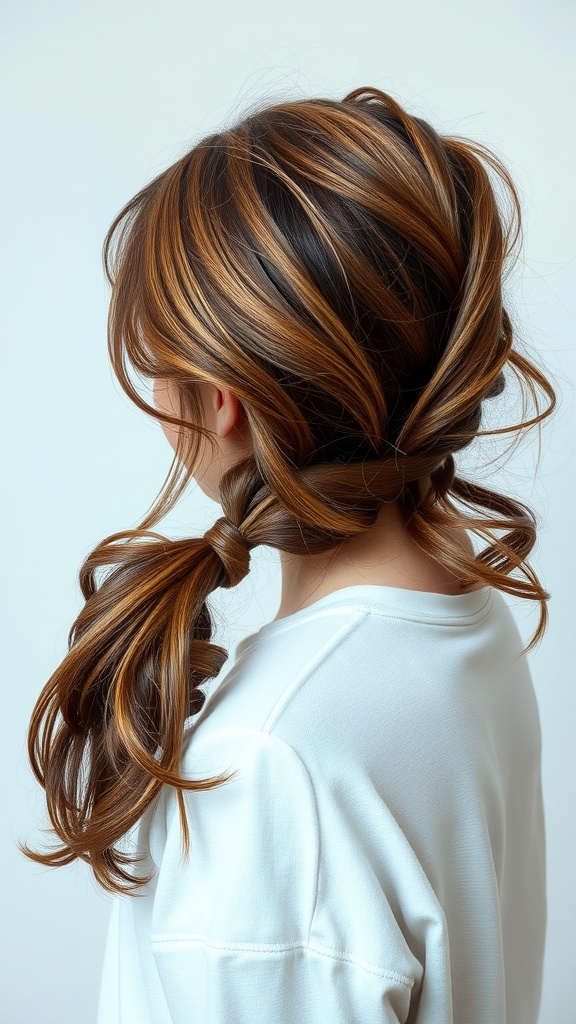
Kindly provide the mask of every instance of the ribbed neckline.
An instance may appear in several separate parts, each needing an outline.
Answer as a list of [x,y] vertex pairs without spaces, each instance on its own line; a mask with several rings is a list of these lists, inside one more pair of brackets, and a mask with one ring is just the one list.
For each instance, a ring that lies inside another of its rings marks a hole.
[[264,624],[255,632],[241,639],[236,645],[235,654],[236,659],[257,642],[290,628],[325,611],[344,606],[357,607],[366,606],[378,610],[382,613],[422,621],[444,624],[461,624],[472,621],[486,610],[492,596],[493,588],[488,585],[465,593],[450,595],[435,592],[405,589],[385,585],[367,584],[357,584],[343,587],[323,596],[302,609]]

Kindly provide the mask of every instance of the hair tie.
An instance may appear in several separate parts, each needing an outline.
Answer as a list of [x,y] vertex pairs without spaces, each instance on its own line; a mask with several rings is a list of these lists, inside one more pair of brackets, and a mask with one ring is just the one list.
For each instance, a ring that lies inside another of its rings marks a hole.
[[249,572],[251,543],[234,523],[226,516],[222,516],[202,536],[218,555],[224,567],[226,574],[226,581],[220,585],[226,588],[235,587]]

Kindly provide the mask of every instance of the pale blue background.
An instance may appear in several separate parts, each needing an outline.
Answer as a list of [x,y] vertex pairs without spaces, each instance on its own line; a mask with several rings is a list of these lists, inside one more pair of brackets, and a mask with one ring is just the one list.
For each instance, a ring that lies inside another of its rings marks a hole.
[[[1,6],[2,284],[3,545],[2,742],[2,970],[0,1018],[8,1024],[91,1024],[94,1020],[109,903],[83,864],[55,871],[23,859],[14,841],[41,837],[43,796],[28,767],[24,735],[37,693],[66,652],[67,633],[82,603],[76,576],[82,559],[103,536],[137,524],[165,479],[172,453],[158,425],[132,406],[112,379],[106,356],[105,329],[108,295],[100,263],[104,233],[122,203],[190,144],[256,99],[343,94],[356,86],[379,85],[444,131],[472,136],[503,156],[522,191],[525,243],[510,297],[526,341],[554,375],[562,406],[552,426],[544,430],[540,466],[536,431],[493,483],[533,504],[543,523],[532,562],[552,595],[551,624],[541,647],[530,656],[542,717],[549,870],[549,930],[541,1022],[574,1024],[576,834],[574,820],[575,728],[574,629],[574,236],[574,78],[569,66],[575,7],[560,0],[470,0],[463,2],[311,0],[237,3],[111,2],[4,0]],[[279,598],[278,556],[270,549],[255,551],[252,572],[235,592],[218,597],[222,614],[217,640],[228,645],[274,616]],[[195,487],[161,528],[171,535],[202,533],[221,511]],[[537,624],[537,606],[516,600],[517,619],[526,641]],[[470,456],[475,467],[494,452],[489,446]]]

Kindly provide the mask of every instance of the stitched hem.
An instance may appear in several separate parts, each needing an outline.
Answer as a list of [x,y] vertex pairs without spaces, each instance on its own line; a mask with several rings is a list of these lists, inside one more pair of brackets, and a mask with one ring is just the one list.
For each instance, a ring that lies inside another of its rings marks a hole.
[[167,933],[153,936],[151,940],[152,948],[158,947],[203,945],[214,950],[241,952],[256,954],[261,953],[282,955],[298,949],[322,957],[349,963],[372,975],[390,978],[411,990],[415,980],[401,973],[382,968],[353,954],[349,954],[315,942],[293,942],[260,944],[254,943],[229,942],[212,940],[202,935],[183,933]]

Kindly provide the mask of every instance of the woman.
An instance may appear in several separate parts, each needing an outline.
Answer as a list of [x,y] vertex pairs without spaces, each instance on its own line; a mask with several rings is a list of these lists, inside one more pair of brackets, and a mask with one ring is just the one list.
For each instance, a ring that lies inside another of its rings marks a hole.
[[[518,196],[506,168],[485,147],[442,134],[377,89],[358,88],[344,98],[289,101],[254,110],[230,128],[204,138],[127,202],[107,233],[104,254],[111,295],[108,348],[118,381],[137,405],[159,420],[177,455],[164,490],[138,530],[108,536],[86,559],[79,573],[85,604],[72,628],[68,653],[39,696],[30,724],[29,751],[61,849],[25,855],[51,866],[86,859],[103,888],[115,894],[102,979],[98,1024],[300,1023],[535,1024],[538,1014],[546,920],[545,859],[538,710],[526,655],[546,630],[548,595],[526,560],[536,541],[535,517],[525,503],[457,475],[455,455],[481,434],[520,430],[541,422],[554,408],[555,394],[547,378],[513,346],[513,327],[502,296],[503,274],[521,228]],[[212,643],[211,593],[242,581],[259,544],[280,551],[283,593],[276,617],[237,645],[231,666],[225,649]],[[203,537],[171,540],[151,531],[193,478],[224,512]],[[535,395],[539,386],[551,401],[535,418],[493,431],[480,431],[484,402],[503,393],[506,367]],[[526,651],[503,593],[540,602],[540,623]],[[153,382],[154,405],[146,404],[130,379],[128,365]],[[505,224],[490,171],[508,191],[513,217]],[[475,553],[468,530],[489,542]],[[96,569],[114,566],[97,585]]]

